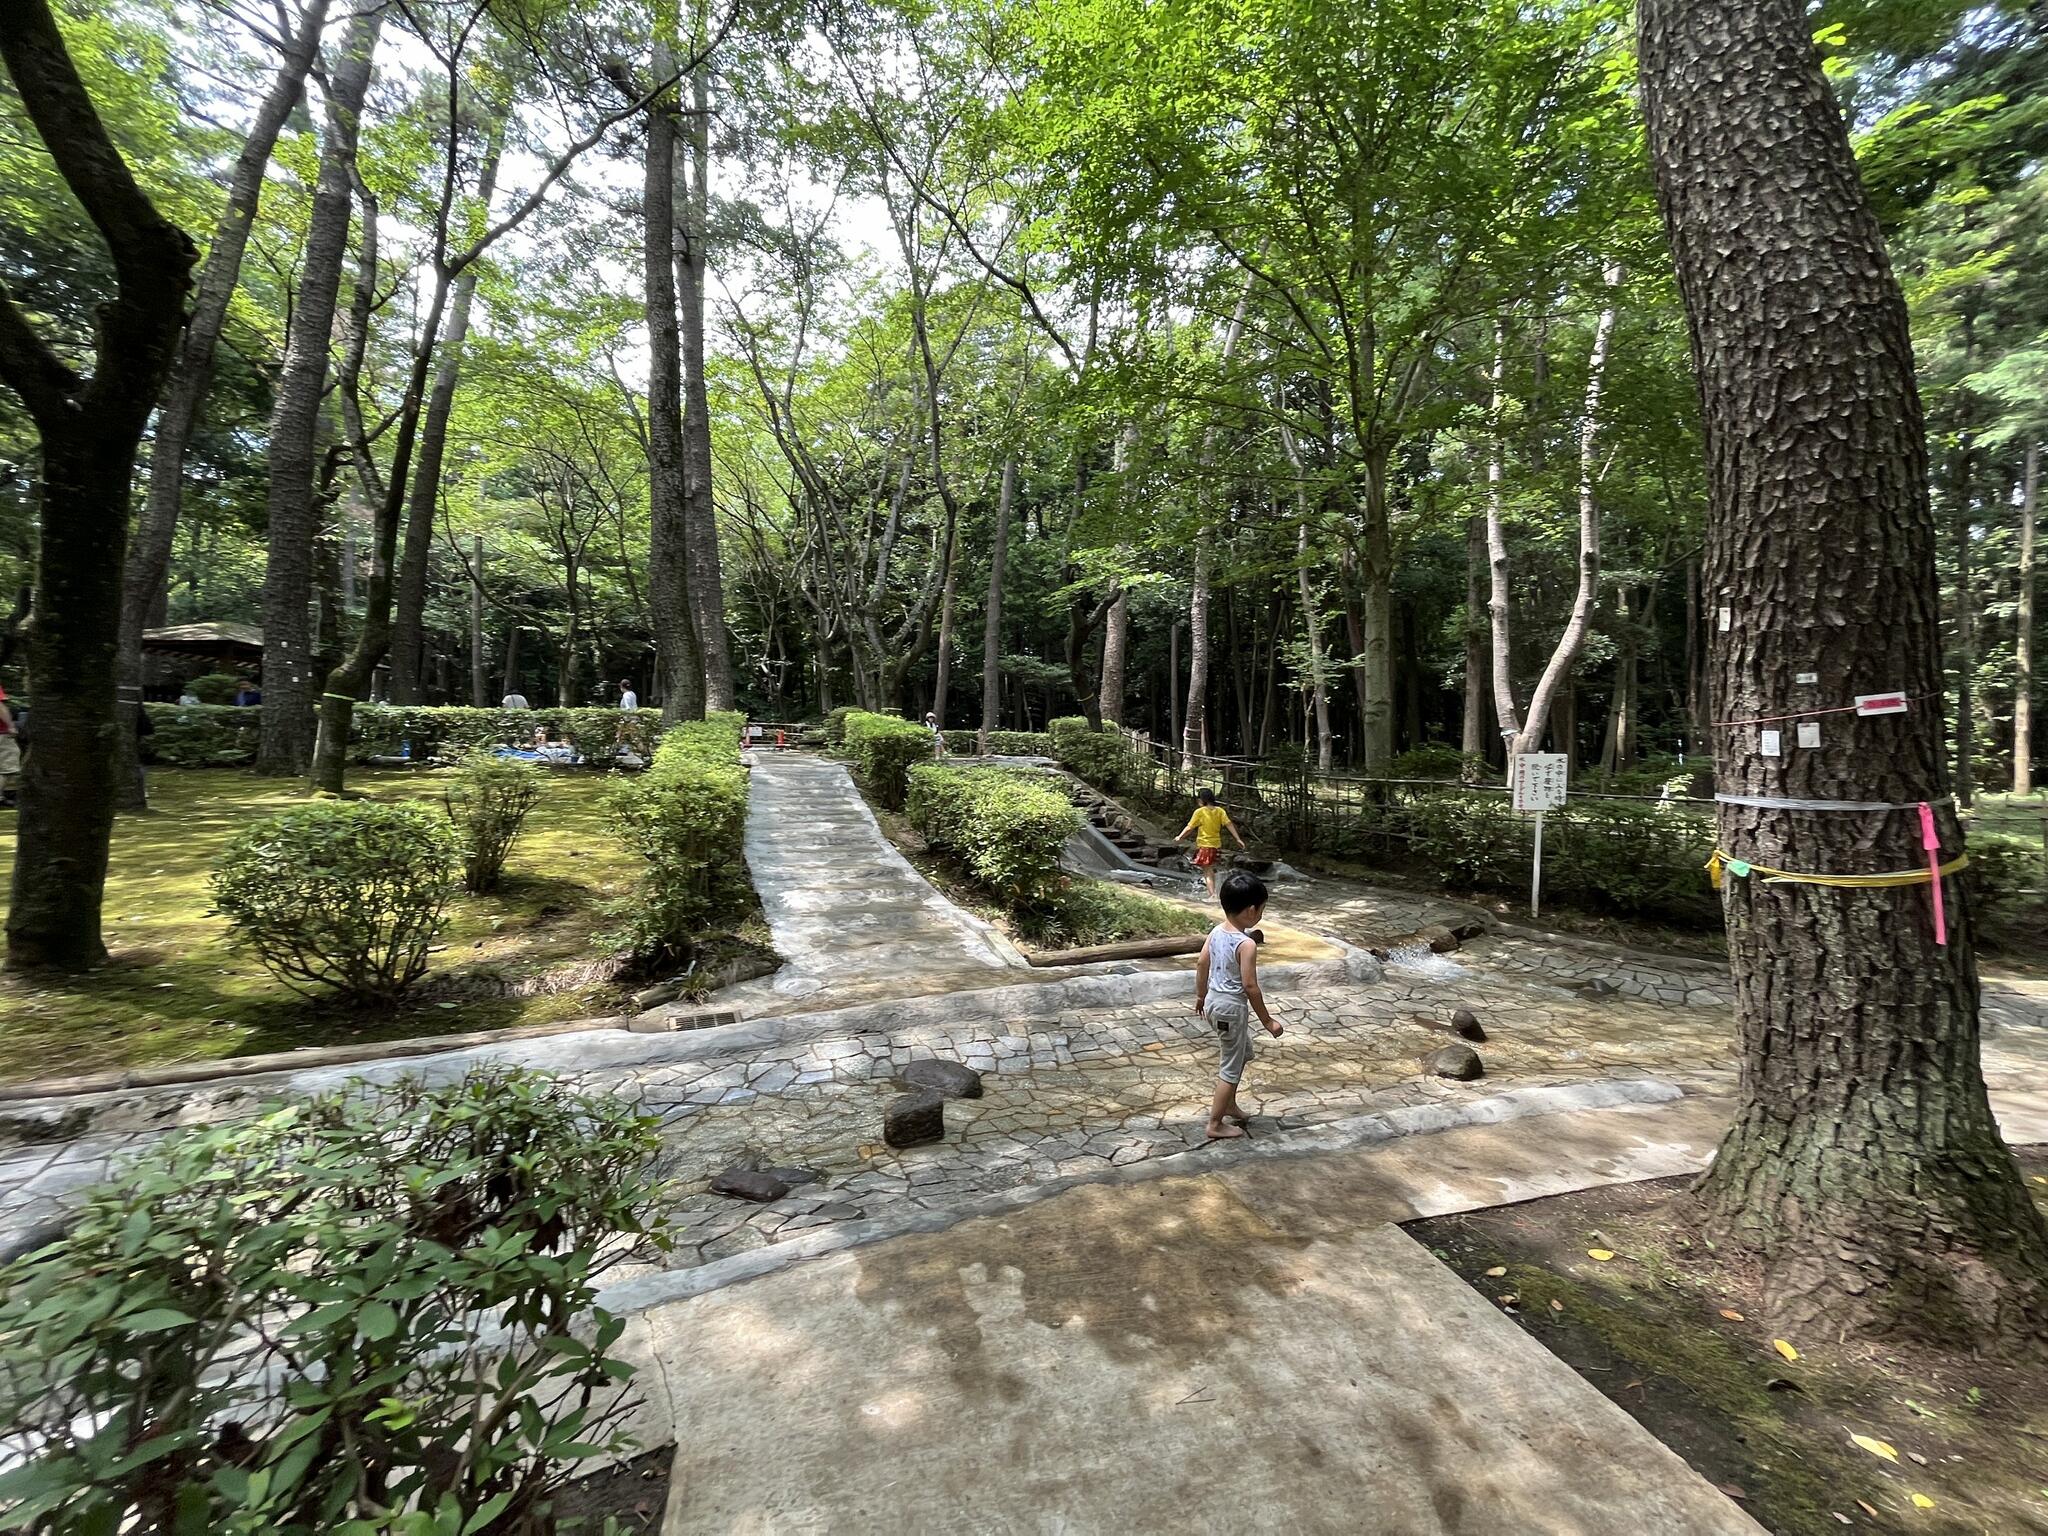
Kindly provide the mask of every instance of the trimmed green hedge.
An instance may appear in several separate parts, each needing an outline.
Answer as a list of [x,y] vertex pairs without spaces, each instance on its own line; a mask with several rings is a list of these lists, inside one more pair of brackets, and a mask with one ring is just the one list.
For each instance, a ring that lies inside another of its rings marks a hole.
[[1133,759],[1131,747],[1117,730],[1092,727],[1084,717],[1062,717],[1048,721],[1047,732],[1052,754],[1060,763],[1091,784],[1110,794],[1116,794],[1129,778]]
[[992,766],[968,766],[929,762],[910,768],[906,811],[912,823],[931,844],[953,856],[1004,905],[1015,910],[1049,902],[1065,879],[1059,861],[1064,841],[1083,826],[1081,814],[1040,775]]
[[711,924],[722,911],[745,903],[749,886],[742,849],[750,779],[739,761],[744,715],[722,713],[673,727],[662,740],[646,773],[618,780],[605,805],[615,832],[648,866],[635,893],[622,910],[628,924],[622,940],[637,953],[654,958],[686,954],[693,937]]
[[[999,730],[990,733],[989,747],[992,754],[1022,756],[1052,756],[1051,738],[1047,733]],[[943,732],[949,752],[961,755],[975,755],[979,746],[979,731],[954,729]]]
[[894,716],[855,710],[844,715],[843,744],[868,790],[889,809],[903,809],[908,786],[906,777],[914,764],[934,757],[933,734],[923,725]]
[[[663,732],[658,709],[623,712],[613,708],[501,710],[450,706],[401,707],[361,704],[353,713],[351,755],[356,761],[401,755],[407,748],[415,761],[504,745],[529,746],[537,726],[565,736],[585,758],[600,761],[611,757],[622,736],[642,757],[650,757]],[[174,705],[153,703],[145,706],[155,730],[142,742],[146,762],[169,767],[239,766],[254,761],[260,732],[261,706]]]

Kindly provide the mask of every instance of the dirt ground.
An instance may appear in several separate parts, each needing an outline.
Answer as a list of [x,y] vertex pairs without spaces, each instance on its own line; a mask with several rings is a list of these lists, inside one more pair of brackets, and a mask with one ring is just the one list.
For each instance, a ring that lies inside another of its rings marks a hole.
[[[2048,1533],[2048,1370],[1902,1344],[1876,1347],[1820,1337],[1783,1340],[1798,1358],[1789,1358],[1754,1317],[1760,1310],[1755,1272],[1717,1256],[1672,1207],[1690,1181],[1678,1178],[1602,1189],[1410,1224],[1408,1231],[1769,1529],[1784,1536],[1851,1529],[1906,1533]],[[2018,1155],[2029,1189],[2048,1213],[2048,1146]]]
[[664,1448],[643,1454],[571,1483],[556,1501],[558,1528],[568,1536],[605,1536],[607,1517],[616,1521],[615,1536],[653,1536],[660,1530],[674,1451]]

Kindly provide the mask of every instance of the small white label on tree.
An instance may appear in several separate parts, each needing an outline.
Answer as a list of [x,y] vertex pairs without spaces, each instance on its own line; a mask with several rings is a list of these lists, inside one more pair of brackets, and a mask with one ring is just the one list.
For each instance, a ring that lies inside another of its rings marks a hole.
[[1795,675],[1795,682],[1800,685],[1817,685],[1819,675],[1815,672],[1800,672]]
[[1763,729],[1760,734],[1760,748],[1762,756],[1769,758],[1779,758],[1782,754],[1781,748],[1782,736],[1780,731],[1773,729]]
[[1801,749],[1811,749],[1820,747],[1820,724],[1814,721],[1804,721],[1797,724],[1797,743]]
[[1729,632],[1732,628],[1732,608],[1728,606],[1721,606],[1718,611],[1718,627],[1721,632]]
[[1855,696],[1855,712],[1860,716],[1871,716],[1908,713],[1908,699],[1903,693],[1894,692]]
[[1568,768],[1568,759],[1565,754],[1522,753],[1515,756],[1513,782],[1513,808],[1518,811],[1544,811],[1560,807],[1566,803]]

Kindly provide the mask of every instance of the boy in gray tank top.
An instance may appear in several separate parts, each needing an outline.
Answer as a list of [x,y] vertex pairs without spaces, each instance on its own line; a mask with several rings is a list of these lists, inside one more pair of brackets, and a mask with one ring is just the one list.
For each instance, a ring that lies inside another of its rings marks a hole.
[[1259,924],[1269,892],[1262,881],[1244,872],[1233,872],[1222,883],[1219,898],[1226,919],[1210,932],[1197,965],[1195,1010],[1217,1033],[1220,1052],[1218,1079],[1208,1116],[1207,1135],[1210,1140],[1240,1138],[1250,1117],[1240,1109],[1235,1096],[1251,1053],[1250,1018],[1254,1012],[1272,1037],[1284,1032],[1268,1011],[1258,981],[1256,967],[1258,943],[1250,932]]

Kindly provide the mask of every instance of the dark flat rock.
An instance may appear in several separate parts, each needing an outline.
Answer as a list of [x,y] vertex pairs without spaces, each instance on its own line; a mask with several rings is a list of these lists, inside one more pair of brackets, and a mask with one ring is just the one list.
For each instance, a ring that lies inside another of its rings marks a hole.
[[1434,1053],[1428,1059],[1425,1070],[1435,1076],[1461,1081],[1472,1081],[1484,1075],[1483,1065],[1477,1053],[1467,1045],[1447,1045]]
[[909,1089],[936,1092],[947,1098],[978,1099],[984,1094],[981,1073],[956,1062],[934,1059],[911,1061],[895,1074],[897,1081]]
[[712,1193],[761,1203],[772,1202],[789,1193],[790,1185],[767,1170],[732,1167],[718,1174],[709,1186]]
[[1470,1009],[1460,1008],[1453,1013],[1450,1026],[1452,1032],[1465,1040],[1475,1042],[1484,1042],[1487,1038],[1486,1032],[1475,1014]]
[[941,1094],[930,1090],[921,1090],[892,1099],[884,1109],[883,1138],[888,1146],[903,1148],[942,1140],[944,1135],[943,1111],[945,1100]]

